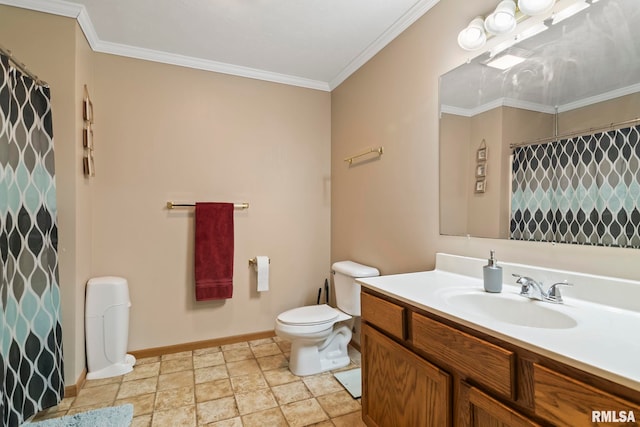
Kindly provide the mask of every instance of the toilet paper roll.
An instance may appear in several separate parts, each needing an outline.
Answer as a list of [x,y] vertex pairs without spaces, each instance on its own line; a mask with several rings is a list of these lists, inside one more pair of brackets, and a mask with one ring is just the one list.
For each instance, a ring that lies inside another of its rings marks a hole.
[[269,258],[266,256],[256,256],[257,286],[257,291],[260,292],[269,291]]

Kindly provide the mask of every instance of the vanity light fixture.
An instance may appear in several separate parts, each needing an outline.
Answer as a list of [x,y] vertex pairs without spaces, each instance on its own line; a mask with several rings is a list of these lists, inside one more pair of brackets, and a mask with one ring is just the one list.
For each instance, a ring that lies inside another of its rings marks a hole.
[[[495,56],[506,49],[545,30],[550,26],[555,24],[574,15],[600,0],[517,0],[518,5],[516,8],[516,0],[501,0],[494,11],[489,14],[484,20],[482,16],[477,17],[464,29],[458,34],[458,43],[461,48],[470,51],[478,50],[484,46],[489,38],[499,38],[491,41],[490,57]],[[517,26],[519,33],[512,37],[506,35],[513,31]]]
[[461,48],[471,51],[481,48],[486,42],[486,35],[484,27],[484,22],[482,17],[478,16],[470,22],[471,23],[458,34],[458,43]]
[[526,15],[533,16],[539,15],[550,12],[553,7],[555,3],[555,0],[518,0],[518,7],[521,12]]
[[484,26],[488,33],[495,35],[499,35],[506,34],[514,30],[516,26],[516,16],[515,18],[516,6],[515,1],[511,0],[504,0],[499,3],[494,12],[487,16],[484,22]]

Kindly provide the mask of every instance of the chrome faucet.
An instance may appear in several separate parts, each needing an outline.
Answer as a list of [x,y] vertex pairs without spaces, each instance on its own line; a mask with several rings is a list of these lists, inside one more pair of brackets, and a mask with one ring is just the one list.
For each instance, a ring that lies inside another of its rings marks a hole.
[[511,275],[517,278],[516,283],[521,285],[520,295],[530,298],[552,303],[560,304],[564,303],[560,291],[559,286],[574,286],[566,281],[556,283],[550,286],[547,292],[544,291],[542,283],[535,280],[529,277],[523,276],[516,274]]

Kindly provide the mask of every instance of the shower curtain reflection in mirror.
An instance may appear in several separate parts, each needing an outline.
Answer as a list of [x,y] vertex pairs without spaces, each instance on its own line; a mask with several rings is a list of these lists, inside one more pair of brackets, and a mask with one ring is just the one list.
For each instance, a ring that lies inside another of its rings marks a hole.
[[37,85],[30,77],[11,67],[7,57],[0,55],[0,326],[0,412],[3,426],[17,426],[30,416],[61,401],[64,393],[61,325],[60,320],[60,293],[58,281],[56,198],[51,107],[49,88]]
[[640,248],[640,126],[634,126],[540,144],[518,147],[514,150],[512,170],[512,194],[510,232],[511,239],[556,242],[590,245]]

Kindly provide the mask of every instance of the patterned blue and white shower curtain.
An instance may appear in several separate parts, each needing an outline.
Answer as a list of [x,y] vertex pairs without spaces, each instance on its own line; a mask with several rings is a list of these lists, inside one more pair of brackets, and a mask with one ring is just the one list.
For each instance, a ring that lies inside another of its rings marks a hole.
[[640,125],[616,130],[540,144],[519,147],[514,150],[510,231],[510,239],[556,242],[591,245],[640,248]]
[[3,426],[18,426],[27,418],[41,410],[59,403],[64,393],[62,347],[62,334],[60,320],[60,295],[58,281],[56,201],[51,107],[49,89],[38,85],[30,78],[10,67],[8,59],[0,55],[0,339],[0,414]]

